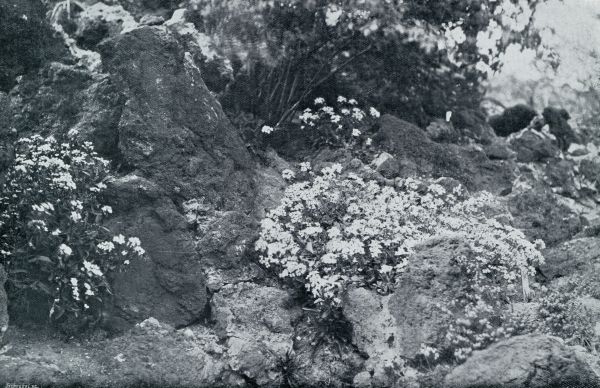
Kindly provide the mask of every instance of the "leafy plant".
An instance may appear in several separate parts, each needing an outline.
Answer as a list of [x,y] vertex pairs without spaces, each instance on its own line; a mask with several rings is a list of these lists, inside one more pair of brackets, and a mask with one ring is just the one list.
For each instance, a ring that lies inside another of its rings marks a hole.
[[108,174],[108,162],[95,154],[91,143],[59,142],[53,137],[44,138],[36,135],[18,140],[15,160],[6,175],[0,199],[0,261],[9,273],[8,282],[10,299],[15,306],[26,305],[31,292],[42,297],[46,314],[52,322],[74,324],[79,327],[95,323],[100,317],[104,299],[110,292],[106,274],[130,263],[133,258],[145,255],[138,238],[115,235],[101,225],[103,218],[110,216],[112,208],[99,202],[99,195],[106,187],[104,181]]
[[576,290],[576,284],[554,290],[546,290],[539,300],[538,315],[540,319],[540,326],[537,330],[566,339],[566,343],[581,345],[593,350],[594,330],[594,322],[581,303],[577,301],[578,293]]

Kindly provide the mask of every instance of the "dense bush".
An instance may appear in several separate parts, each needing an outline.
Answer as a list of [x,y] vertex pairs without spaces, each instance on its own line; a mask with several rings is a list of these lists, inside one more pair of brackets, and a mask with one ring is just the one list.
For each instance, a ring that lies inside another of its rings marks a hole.
[[99,195],[107,186],[103,183],[108,173],[108,162],[97,155],[88,141],[81,144],[57,141],[54,137],[43,138],[36,135],[17,141],[15,161],[7,173],[0,198],[0,261],[8,272],[8,288],[9,296],[14,307],[27,306],[27,300],[34,294],[42,297],[44,313],[53,322],[64,324],[66,329],[85,326],[98,320],[101,313],[103,300],[110,292],[106,274],[128,264],[133,257],[145,255],[138,238],[119,235],[113,236],[108,229],[101,226],[102,219],[112,213],[112,208],[99,202]]
[[[303,165],[304,174],[312,175],[310,180],[291,184],[287,189],[280,205],[271,211],[262,222],[260,237],[256,243],[261,263],[268,268],[273,268],[278,275],[306,288],[325,316],[341,307],[345,290],[350,285],[372,288],[383,294],[393,291],[397,276],[410,264],[409,258],[417,246],[435,237],[455,238],[468,245],[470,254],[454,258],[453,266],[459,269],[466,284],[463,294],[456,295],[452,309],[446,309],[458,323],[449,328],[447,346],[453,348],[456,358],[462,358],[472,350],[484,347],[494,340],[492,333],[497,328],[490,322],[477,321],[477,327],[471,324],[482,310],[489,319],[491,309],[500,309],[509,300],[529,296],[529,277],[535,274],[534,266],[544,260],[538,249],[543,243],[531,244],[521,232],[486,215],[485,210],[495,198],[486,193],[470,197],[460,185],[444,185],[434,181],[422,181],[409,178],[397,181],[394,187],[363,179],[354,174],[342,175],[340,164],[325,168],[319,175],[311,174],[308,166]],[[286,173],[291,180],[294,174]]]
[[228,85],[221,98],[225,108],[234,119],[249,114],[254,116],[258,128],[261,121],[271,125],[284,122],[293,117],[294,111],[304,109],[307,103],[319,95],[331,100],[338,95],[360,95],[363,102],[389,111],[411,121],[426,125],[432,116],[443,117],[446,111],[476,105],[480,98],[479,82],[489,70],[499,66],[502,52],[513,41],[529,47],[537,43],[537,34],[530,30],[530,19],[537,1],[453,0],[403,1],[323,0],[310,1],[288,0],[284,1],[194,0],[189,9],[189,17],[200,31],[207,34],[233,65],[234,81]]

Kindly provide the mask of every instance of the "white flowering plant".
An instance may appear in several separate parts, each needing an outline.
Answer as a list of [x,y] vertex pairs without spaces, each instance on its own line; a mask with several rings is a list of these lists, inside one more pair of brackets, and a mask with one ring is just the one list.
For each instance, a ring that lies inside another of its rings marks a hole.
[[[410,178],[396,180],[393,186],[365,179],[353,173],[343,174],[341,165],[333,165],[322,170],[321,174],[304,173],[313,175],[310,180],[291,184],[287,189],[280,205],[269,212],[261,224],[260,236],[255,245],[263,265],[274,270],[280,277],[301,284],[311,295],[315,305],[327,315],[342,308],[344,291],[351,285],[370,288],[384,294],[393,291],[395,284],[408,266],[418,247],[434,238],[450,238],[465,242],[471,254],[453,258],[453,266],[459,270],[465,283],[464,294],[456,295],[455,307],[447,312],[456,320],[472,316],[481,303],[492,304],[499,300],[526,298],[530,295],[529,278],[535,274],[535,266],[544,261],[540,252],[541,242],[530,243],[521,232],[485,213],[494,199],[488,192],[470,196],[455,180],[421,180]],[[449,333],[450,345],[461,354],[467,351],[467,344],[479,340],[478,334],[497,329],[480,321],[482,327],[473,328],[471,337],[452,337],[454,333]],[[482,347],[488,344],[482,338]]]
[[343,96],[338,96],[334,104],[328,105],[323,97],[314,98],[314,108],[307,108],[298,116],[301,123],[301,129],[305,130],[314,145],[325,145],[335,147],[353,147],[361,145],[370,145],[370,139],[368,136],[368,132],[374,124],[376,119],[380,117],[380,112],[372,106],[367,110],[360,107],[356,99],[349,99]]
[[90,142],[60,142],[51,136],[46,138],[36,135],[17,140],[15,161],[5,175],[0,200],[0,260],[9,274],[9,294],[15,305],[30,292],[41,293],[47,301],[47,315],[52,322],[78,321],[87,324],[92,323],[100,317],[103,299],[110,291],[106,275],[128,264],[132,259],[145,256],[139,238],[115,235],[102,225],[102,220],[112,214],[112,208],[100,202],[100,195],[106,187],[104,182],[108,175],[108,162],[97,155]]
[[[366,109],[360,106],[356,99],[338,96],[334,102],[329,105],[323,97],[315,97],[313,106],[305,109],[298,115],[296,123],[298,123],[300,136],[306,139],[309,145],[313,147],[343,147],[355,149],[371,146],[369,133],[380,116],[380,112],[373,107]],[[264,125],[260,131],[268,137],[278,128]]]

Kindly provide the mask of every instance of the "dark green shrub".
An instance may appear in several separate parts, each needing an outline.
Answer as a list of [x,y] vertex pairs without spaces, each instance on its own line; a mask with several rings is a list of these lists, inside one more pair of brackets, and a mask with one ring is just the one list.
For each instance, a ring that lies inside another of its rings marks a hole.
[[45,139],[37,135],[17,141],[15,161],[7,172],[0,199],[0,262],[8,273],[7,287],[12,309],[31,317],[45,317],[68,331],[79,330],[97,323],[101,317],[103,304],[110,291],[106,276],[109,272],[117,270],[135,257],[145,255],[138,238],[115,235],[101,225],[102,219],[112,214],[112,208],[99,202],[99,195],[107,187],[104,183],[108,173],[108,162],[97,155],[88,141],[82,144],[66,142],[62,143],[51,137]]

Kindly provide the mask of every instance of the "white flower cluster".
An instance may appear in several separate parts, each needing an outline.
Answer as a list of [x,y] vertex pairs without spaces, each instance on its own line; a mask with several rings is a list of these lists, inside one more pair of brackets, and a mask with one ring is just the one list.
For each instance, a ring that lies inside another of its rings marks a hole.
[[[0,234],[8,237],[0,239],[0,262],[8,269],[14,268],[25,269],[33,282],[44,283],[47,290],[53,290],[51,313],[89,309],[91,298],[99,298],[99,289],[106,287],[105,273],[129,262],[135,256],[143,256],[145,252],[138,237],[111,236],[107,229],[98,224],[99,217],[108,216],[114,212],[110,206],[99,203],[98,194],[107,188],[103,181],[108,174],[108,162],[96,154],[91,143],[61,143],[53,137],[44,138],[38,135],[17,140],[14,165],[7,172],[0,196]],[[66,286],[67,292],[61,292]],[[68,284],[63,283],[68,278]]]
[[267,267],[275,267],[280,277],[300,280],[312,294],[317,304],[340,306],[342,293],[350,283],[362,286],[373,286],[381,282],[394,283],[396,275],[404,271],[416,246],[435,236],[455,236],[468,243],[474,253],[472,268],[483,277],[501,278],[505,283],[517,284],[521,277],[534,274],[533,265],[543,260],[535,245],[526,240],[521,232],[484,216],[483,211],[489,204],[491,195],[484,193],[469,199],[461,186],[446,187],[439,181],[425,181],[409,178],[397,182],[396,187],[382,185],[374,181],[366,181],[351,173],[341,177],[341,165],[334,165],[325,169],[310,181],[294,183],[288,187],[280,205],[268,213],[261,225],[261,232],[255,246],[260,255],[260,262]]
[[[353,144],[358,142],[365,131],[371,123],[371,121],[380,117],[380,112],[373,107],[369,108],[368,113],[357,106],[358,102],[354,99],[348,99],[343,96],[338,96],[336,100],[336,107],[327,105],[324,97],[317,97],[314,101],[315,108],[306,108],[299,116],[303,129],[307,127],[315,128],[314,132],[319,143],[334,144]],[[366,139],[365,142],[370,144],[370,139]]]

